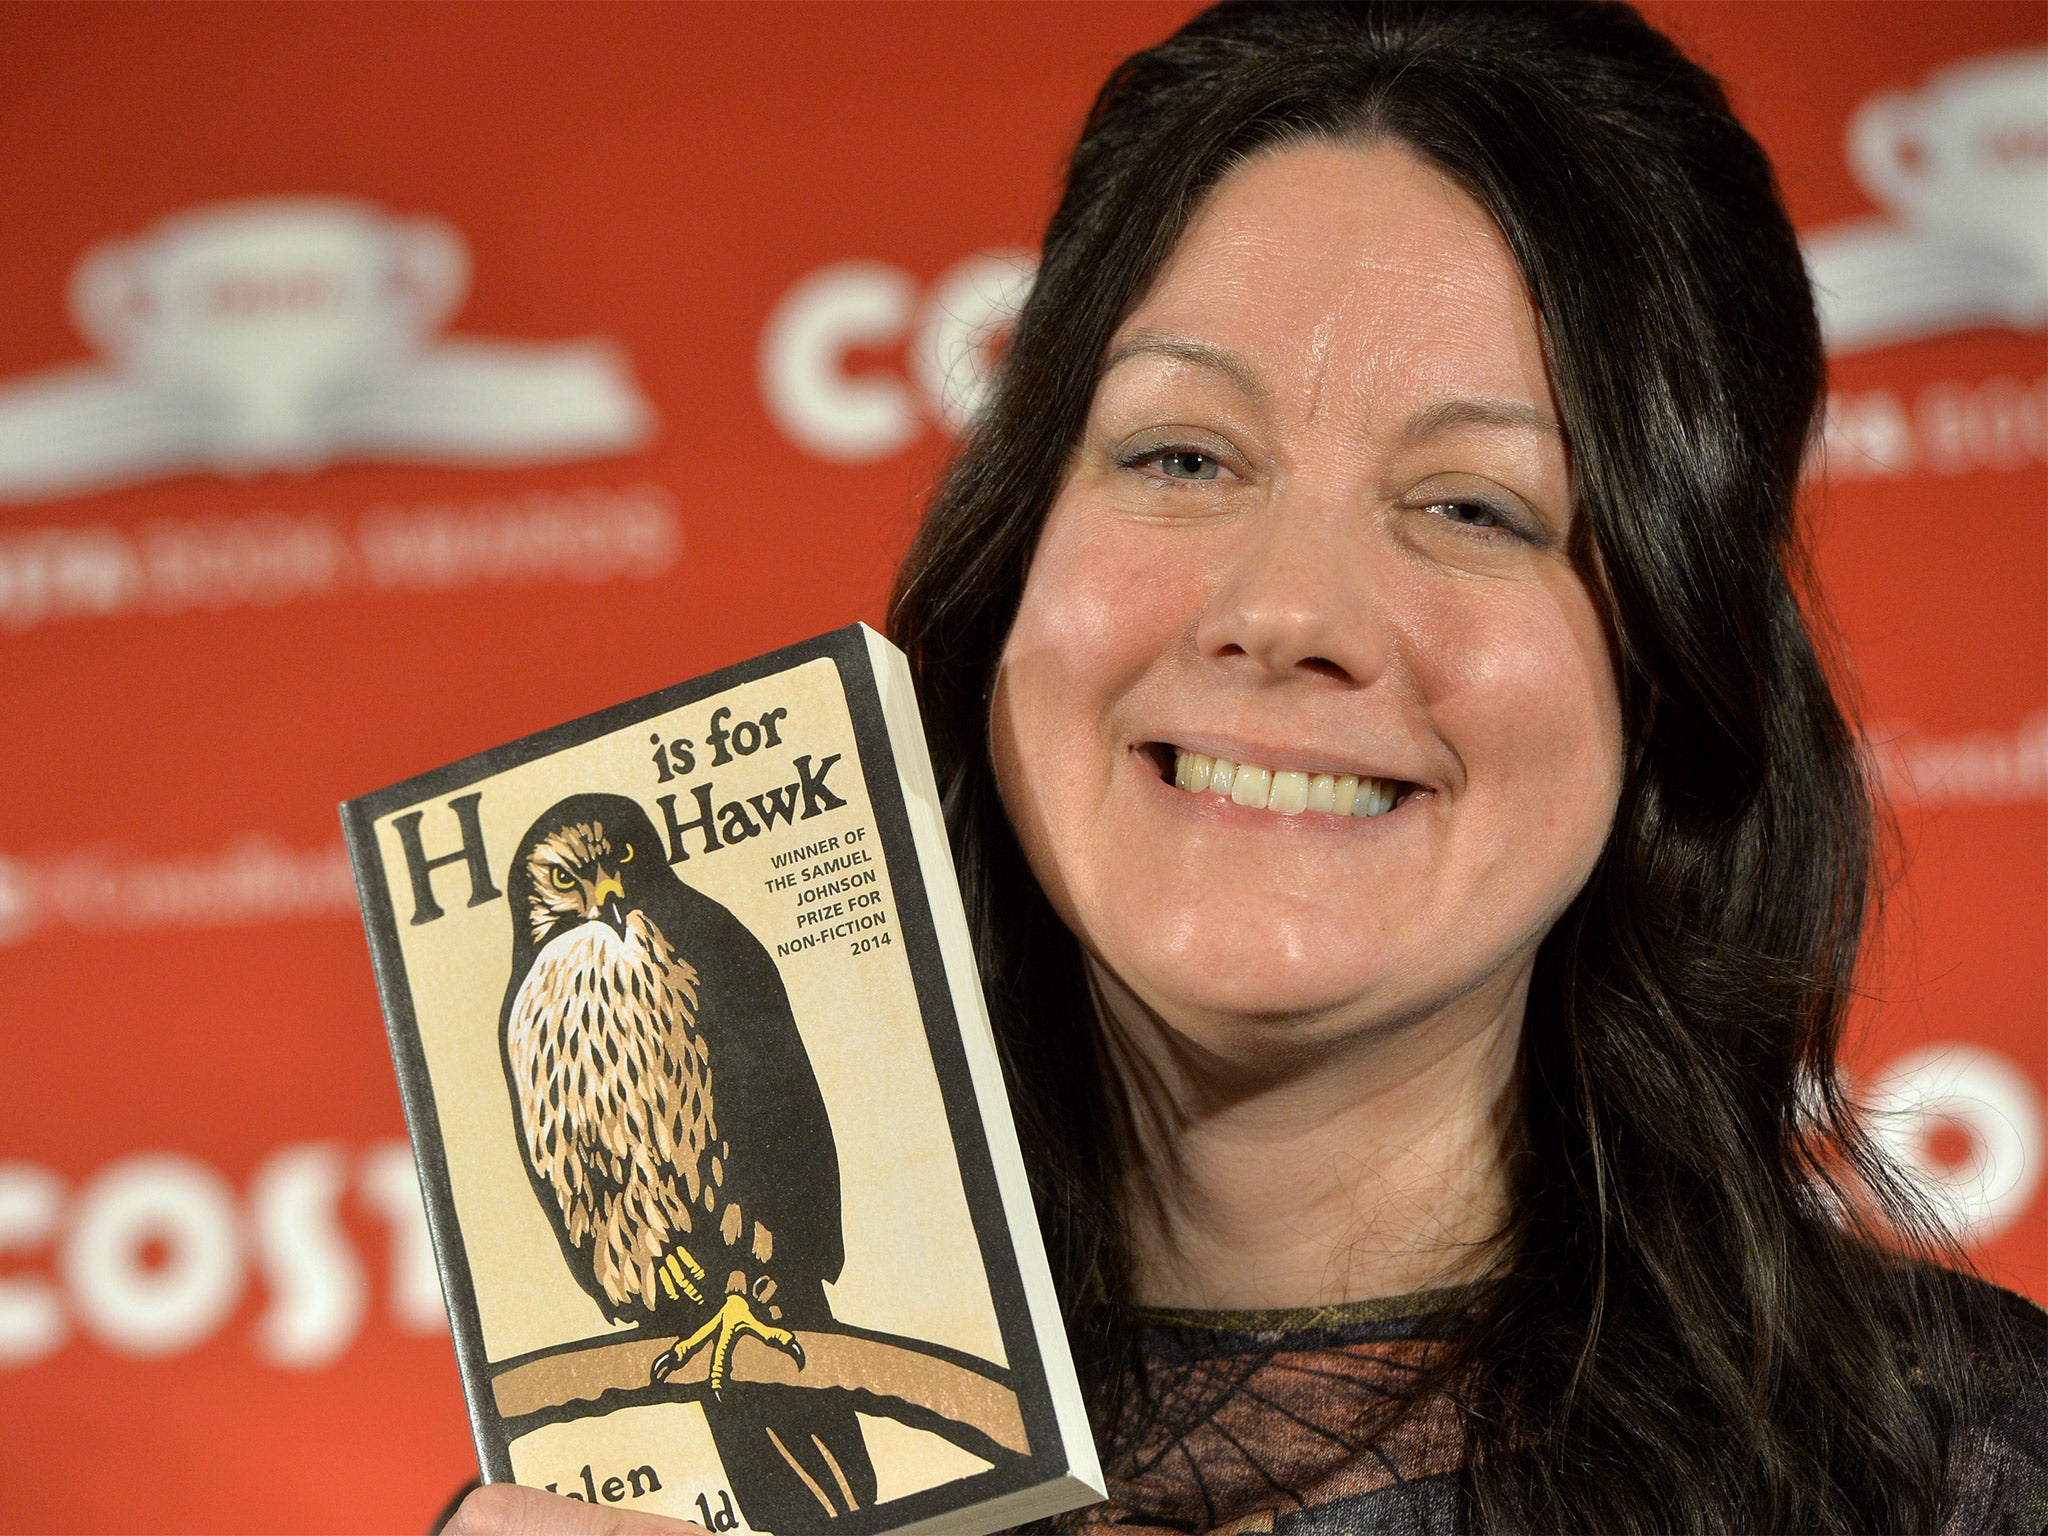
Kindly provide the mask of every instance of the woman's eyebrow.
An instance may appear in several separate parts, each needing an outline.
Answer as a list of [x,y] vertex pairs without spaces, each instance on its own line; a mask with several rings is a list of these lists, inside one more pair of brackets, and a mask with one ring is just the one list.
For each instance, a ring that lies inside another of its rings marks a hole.
[[1105,376],[1126,361],[1141,355],[1159,356],[1220,372],[1255,403],[1265,404],[1270,400],[1270,393],[1249,361],[1237,353],[1194,339],[1140,330],[1112,351],[1105,361],[1102,372]]
[[1419,443],[1440,432],[1463,426],[1493,426],[1536,430],[1562,438],[1562,428],[1548,413],[1525,401],[1476,398],[1454,398],[1433,403],[1412,417],[1403,430],[1402,439],[1409,444]]

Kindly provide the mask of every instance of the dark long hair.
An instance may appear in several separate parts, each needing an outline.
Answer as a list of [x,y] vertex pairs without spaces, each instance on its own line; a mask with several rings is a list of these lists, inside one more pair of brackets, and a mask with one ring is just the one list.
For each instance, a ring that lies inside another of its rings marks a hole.
[[1127,1259],[1116,1202],[1120,1089],[1103,1056],[1079,948],[1037,887],[1004,815],[988,752],[990,688],[1038,535],[1084,423],[1105,350],[1216,181],[1253,152],[1299,139],[1398,140],[1458,179],[1503,230],[1535,301],[1572,455],[1584,570],[1605,602],[1622,681],[1627,771],[1615,826],[1592,878],[1541,947],[1528,1004],[1520,1075],[1524,1137],[1498,1271],[1455,1356],[1475,1523],[1491,1529],[1923,1531],[1941,1520],[1945,1468],[1967,1410],[1958,1328],[1923,1260],[1941,1241],[1857,1126],[1836,1071],[1873,866],[1873,799],[1804,602],[1794,498],[1824,387],[1824,360],[1805,270],[1768,161],[1712,78],[1623,4],[1228,3],[1115,70],[1087,118],[995,396],[929,509],[891,600],[890,627],[915,666],[988,989],[1071,1328],[1102,1417],[1123,1398]]

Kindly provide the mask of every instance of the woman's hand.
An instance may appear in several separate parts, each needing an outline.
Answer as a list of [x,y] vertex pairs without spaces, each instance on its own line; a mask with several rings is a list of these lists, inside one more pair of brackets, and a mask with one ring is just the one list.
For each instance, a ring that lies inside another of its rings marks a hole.
[[479,1486],[464,1498],[440,1536],[711,1536],[702,1526],[642,1512],[598,1506],[540,1490],[509,1484]]

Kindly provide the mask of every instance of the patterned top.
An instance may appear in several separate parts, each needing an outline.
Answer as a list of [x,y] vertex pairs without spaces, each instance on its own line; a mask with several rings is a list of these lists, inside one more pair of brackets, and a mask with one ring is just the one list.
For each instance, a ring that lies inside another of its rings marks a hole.
[[[1377,1438],[1370,1429],[1392,1399],[1401,1398],[1457,1329],[1474,1291],[1457,1289],[1281,1312],[1143,1313],[1139,1343],[1154,1408],[1105,1450],[1112,1499],[1056,1523],[1064,1536],[1251,1536],[1454,1536],[1463,1531],[1463,1438],[1456,1408],[1447,1396],[1432,1393]],[[2048,1315],[2016,1295],[1962,1280],[1970,1314],[1994,1313],[2019,1338],[2025,1356],[1991,1379],[1994,1415],[1962,1455],[1948,1536],[2048,1532]]]

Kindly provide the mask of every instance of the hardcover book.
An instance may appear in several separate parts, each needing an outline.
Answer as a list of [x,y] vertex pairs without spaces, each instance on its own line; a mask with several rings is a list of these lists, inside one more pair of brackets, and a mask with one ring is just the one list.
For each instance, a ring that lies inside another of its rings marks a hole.
[[859,624],[504,746],[343,805],[344,821],[484,1477],[694,1520],[716,1531],[983,1533],[1098,1500],[1102,1486],[1005,1096],[907,664],[881,636]]

